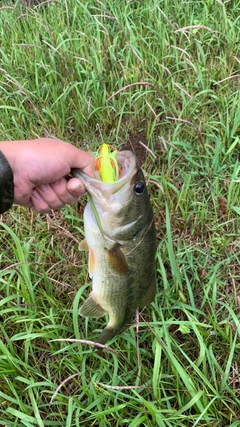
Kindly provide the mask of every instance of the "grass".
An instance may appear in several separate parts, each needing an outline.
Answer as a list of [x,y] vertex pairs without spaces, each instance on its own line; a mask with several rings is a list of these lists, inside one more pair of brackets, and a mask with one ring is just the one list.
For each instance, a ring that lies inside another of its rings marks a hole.
[[78,206],[65,208],[50,215],[39,215],[18,207],[3,215],[0,231],[2,247],[0,281],[0,426],[53,426],[204,427],[240,426],[240,336],[239,315],[240,311],[239,182],[240,109],[239,104],[239,77],[240,1],[164,1],[70,1],[58,0],[23,9],[18,2],[5,1],[0,10],[0,107],[1,111],[0,140],[52,136],[59,137],[85,149],[96,150],[103,140],[119,147],[134,136],[143,141],[142,134],[149,141],[144,167],[154,210],[159,243],[156,262],[158,282],[158,292],[155,302],[140,313],[137,323],[121,336],[114,338],[109,344],[113,351],[98,353],[80,340],[95,340],[105,320],[82,319],[78,314],[78,305],[88,295],[87,260],[78,250],[78,244],[83,236],[83,211],[85,200],[81,200]]

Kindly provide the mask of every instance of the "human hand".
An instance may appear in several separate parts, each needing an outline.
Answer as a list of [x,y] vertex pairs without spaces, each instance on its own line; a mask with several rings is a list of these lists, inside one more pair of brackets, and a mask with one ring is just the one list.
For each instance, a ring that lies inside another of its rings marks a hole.
[[69,178],[68,176],[72,168],[79,168],[89,175],[93,176],[95,162],[94,158],[90,154],[79,149],[74,146],[63,141],[49,138],[41,138],[36,140],[16,141],[10,141],[0,142],[0,149],[7,159],[12,168],[14,179],[14,203],[32,208],[41,213],[48,212],[52,209],[58,209],[62,207],[66,204],[74,204],[80,196],[84,194],[86,190],[82,182],[77,178]]

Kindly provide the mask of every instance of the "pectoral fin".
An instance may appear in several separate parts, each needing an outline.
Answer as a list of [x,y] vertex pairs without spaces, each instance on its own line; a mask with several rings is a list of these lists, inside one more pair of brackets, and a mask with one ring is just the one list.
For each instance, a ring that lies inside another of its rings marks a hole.
[[113,272],[121,274],[127,273],[129,271],[129,267],[126,259],[123,253],[120,248],[120,244],[116,244],[113,248],[109,249],[105,248],[107,255],[108,266]]
[[95,258],[94,253],[91,248],[89,248],[88,244],[86,240],[87,239],[85,239],[81,241],[79,245],[79,250],[82,251],[89,251],[88,264],[88,269],[90,277],[92,278],[93,273],[95,266]]
[[98,318],[103,316],[107,313],[106,312],[94,299],[93,294],[90,294],[90,295],[80,308],[79,311],[80,315],[84,316],[85,317],[93,317]]
[[81,241],[79,245],[79,250],[82,251],[88,251],[89,249],[86,239],[85,239]]
[[95,258],[94,253],[90,247],[89,252],[88,268],[90,277],[92,278],[95,267],[96,261],[95,263]]

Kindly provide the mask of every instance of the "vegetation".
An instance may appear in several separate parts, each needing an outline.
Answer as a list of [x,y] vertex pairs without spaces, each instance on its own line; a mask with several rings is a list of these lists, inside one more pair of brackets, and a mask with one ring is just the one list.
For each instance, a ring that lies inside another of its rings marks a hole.
[[204,427],[240,426],[240,254],[239,239],[240,223],[239,158],[240,136],[239,75],[240,0],[145,0],[111,1],[49,0],[31,7],[10,1],[0,2],[0,107],[1,111],[0,140],[53,136],[66,140],[84,149],[96,150],[103,140],[119,148],[128,142],[145,161],[143,165],[154,210],[159,242],[156,265],[158,282],[158,292],[155,302],[140,313],[135,324],[122,335],[109,342],[112,351],[95,352],[90,345],[78,340],[94,340],[106,323],[104,319],[98,320],[79,318],[78,306],[89,294],[86,256],[79,252],[78,245],[83,235],[83,220],[84,198],[76,205],[48,215],[40,215],[17,206],[2,216],[0,231],[2,245],[0,283],[0,426],[29,427],[61,426]]

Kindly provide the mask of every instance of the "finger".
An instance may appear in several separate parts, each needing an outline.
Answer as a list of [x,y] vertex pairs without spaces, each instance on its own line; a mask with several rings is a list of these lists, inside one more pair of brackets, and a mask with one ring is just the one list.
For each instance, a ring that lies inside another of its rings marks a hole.
[[64,204],[72,204],[76,203],[78,199],[81,195],[85,193],[85,188],[81,181],[77,178],[71,179],[68,181],[64,178],[63,178],[51,184],[51,186],[58,198]]
[[95,162],[95,158],[89,153],[77,149],[77,153],[74,146],[74,151],[72,151],[73,159],[72,157],[71,168],[78,168],[88,175],[93,177],[94,175]]
[[94,177],[95,162],[96,162],[95,158],[92,155],[92,158],[90,164],[88,163],[89,164],[85,167],[82,167],[83,172],[92,177]]
[[31,208],[40,213],[46,213],[51,211],[51,208],[44,200],[35,188],[32,193],[31,200],[32,206],[30,206]]
[[[37,186],[35,189],[42,199],[50,208],[51,209],[57,209],[61,208],[64,204],[64,202],[60,200],[58,196],[50,184],[42,184],[44,185]],[[43,203],[41,201],[41,207]]]
[[78,199],[80,197],[84,194],[85,194],[86,190],[84,185],[80,179],[78,178],[71,178],[67,183],[67,189],[68,191],[73,197]]

